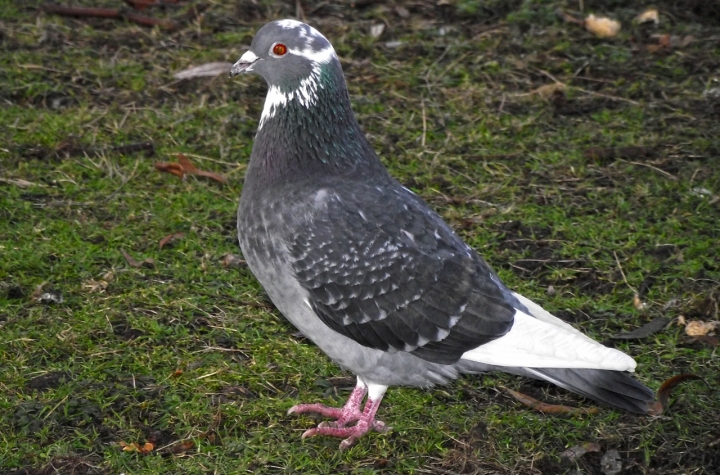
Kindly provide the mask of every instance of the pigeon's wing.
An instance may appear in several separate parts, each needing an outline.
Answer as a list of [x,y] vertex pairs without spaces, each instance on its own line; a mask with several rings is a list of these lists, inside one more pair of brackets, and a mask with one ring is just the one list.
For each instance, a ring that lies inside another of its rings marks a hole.
[[389,187],[349,184],[344,187],[325,187],[314,193],[312,218],[288,242],[295,276],[308,293],[308,303],[323,322],[338,332],[366,346],[385,351],[406,351],[430,361],[448,364],[456,362],[464,352],[504,335],[512,326],[514,310],[512,297],[486,263],[454,234],[436,213],[410,191],[399,186]]

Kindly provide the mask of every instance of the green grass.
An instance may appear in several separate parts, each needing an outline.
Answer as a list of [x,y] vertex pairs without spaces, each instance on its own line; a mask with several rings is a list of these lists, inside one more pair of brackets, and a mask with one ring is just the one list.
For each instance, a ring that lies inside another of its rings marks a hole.
[[[553,17],[554,7],[577,8],[576,2],[515,2],[510,12],[491,2],[483,10],[459,1],[446,20],[457,28],[442,36],[435,3],[410,8],[408,20],[380,6],[355,10],[342,21],[331,20],[332,7],[322,7],[310,20],[332,40],[342,59],[357,116],[385,164],[399,180],[422,195],[494,267],[509,286],[539,302],[599,340],[615,344],[638,359],[638,378],[653,388],[677,373],[696,373],[710,383],[688,382],[673,392],[671,411],[660,417],[637,417],[600,407],[598,414],[570,417],[543,415],[517,403],[503,389],[512,388],[551,403],[590,407],[596,404],[547,385],[505,375],[468,376],[446,387],[429,390],[390,388],[378,415],[394,428],[388,435],[370,435],[342,454],[333,438],[299,439],[317,420],[284,415],[287,409],[300,401],[342,404],[353,378],[332,363],[270,307],[248,268],[222,265],[226,254],[238,254],[234,214],[266,89],[258,77],[173,80],[170,73],[209,61],[236,61],[265,20],[295,13],[283,4],[239,2],[237,7],[213,3],[202,20],[173,33],[107,20],[79,20],[36,13],[37,2],[3,2],[0,14],[0,318],[0,473],[57,473],[42,469],[54,465],[59,473],[567,473],[574,469],[600,474],[600,454],[586,454],[576,463],[559,458],[565,448],[591,441],[621,452],[625,473],[716,473],[720,374],[716,348],[690,339],[676,324],[638,342],[609,341],[611,335],[636,328],[658,316],[716,321],[720,296],[720,105],[703,95],[720,68],[719,26],[681,15],[660,24],[660,32],[690,31],[698,40],[682,50],[651,54],[632,41],[630,28],[612,40],[600,40]],[[186,153],[198,167],[228,176],[225,186],[193,176],[182,179],[155,171],[155,161],[175,161],[178,153]],[[646,146],[652,155],[594,160],[583,153],[590,147]],[[562,99],[528,94],[551,81],[550,75],[569,85]],[[32,298],[41,284],[62,294],[62,303],[46,304]],[[114,146],[151,140],[155,152],[116,153]],[[367,34],[368,23],[388,20],[386,34],[375,43]],[[119,442],[157,445],[150,455],[124,452]],[[132,268],[122,255],[123,249],[139,261],[153,258],[154,266]],[[189,439],[196,445],[177,454],[165,446]],[[160,250],[158,240],[177,231],[185,236]],[[505,26],[482,33],[483,22],[500,20]],[[640,312],[632,303],[637,289],[648,307]],[[170,9],[150,15],[173,16],[180,12]],[[390,39],[404,42],[397,48],[384,46]]]

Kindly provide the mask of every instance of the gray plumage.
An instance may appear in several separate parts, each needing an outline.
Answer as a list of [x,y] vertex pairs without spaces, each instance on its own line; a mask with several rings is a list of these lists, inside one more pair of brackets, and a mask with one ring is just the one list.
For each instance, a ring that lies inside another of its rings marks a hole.
[[[624,354],[597,344],[505,287],[496,274],[476,252],[466,245],[432,209],[388,174],[361,131],[352,112],[340,64],[328,40],[308,25],[288,20],[268,24],[256,34],[250,50],[233,66],[233,73],[254,72],[264,77],[270,87],[249,163],[238,213],[239,242],[249,266],[283,315],[337,363],[358,375],[360,386],[379,387],[377,402],[388,385],[428,386],[449,381],[460,374],[497,370],[547,380],[584,395],[633,412],[645,413],[653,392],[616,368],[632,370],[635,363]],[[520,353],[536,351],[551,367],[511,364]],[[587,368],[579,367],[578,359],[588,359]]]

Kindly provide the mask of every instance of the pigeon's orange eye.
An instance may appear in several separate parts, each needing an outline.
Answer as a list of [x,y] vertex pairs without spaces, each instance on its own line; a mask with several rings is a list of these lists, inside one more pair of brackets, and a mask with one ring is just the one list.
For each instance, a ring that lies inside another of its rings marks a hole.
[[286,54],[287,52],[287,47],[283,44],[279,43],[275,45],[274,46],[272,50],[273,54],[277,56],[282,56]]

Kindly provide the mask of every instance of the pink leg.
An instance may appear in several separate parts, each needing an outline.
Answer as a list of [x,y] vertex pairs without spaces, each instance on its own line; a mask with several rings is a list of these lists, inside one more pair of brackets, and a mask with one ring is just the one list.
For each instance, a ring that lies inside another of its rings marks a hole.
[[[295,406],[289,410],[287,414],[313,412],[337,420],[330,422],[323,422],[316,428],[311,429],[302,434],[302,438],[312,437],[318,435],[323,435],[343,438],[339,449],[344,450],[355,444],[359,437],[372,430],[384,432],[390,429],[382,422],[374,419],[384,393],[387,387],[378,385],[370,385],[368,398],[362,412],[360,412],[360,405],[365,395],[368,391],[368,386],[358,378],[358,383],[344,407],[340,409],[328,407],[321,404],[304,404]],[[357,422],[354,426],[346,427],[347,423]]]
[[359,383],[353,390],[346,403],[342,409],[327,406],[319,403],[311,404],[302,404],[296,405],[290,408],[287,413],[289,415],[295,413],[299,414],[308,413],[316,413],[329,418],[336,419],[335,423],[337,427],[342,427],[347,423],[356,421],[361,418],[360,406],[367,392],[367,386]]

